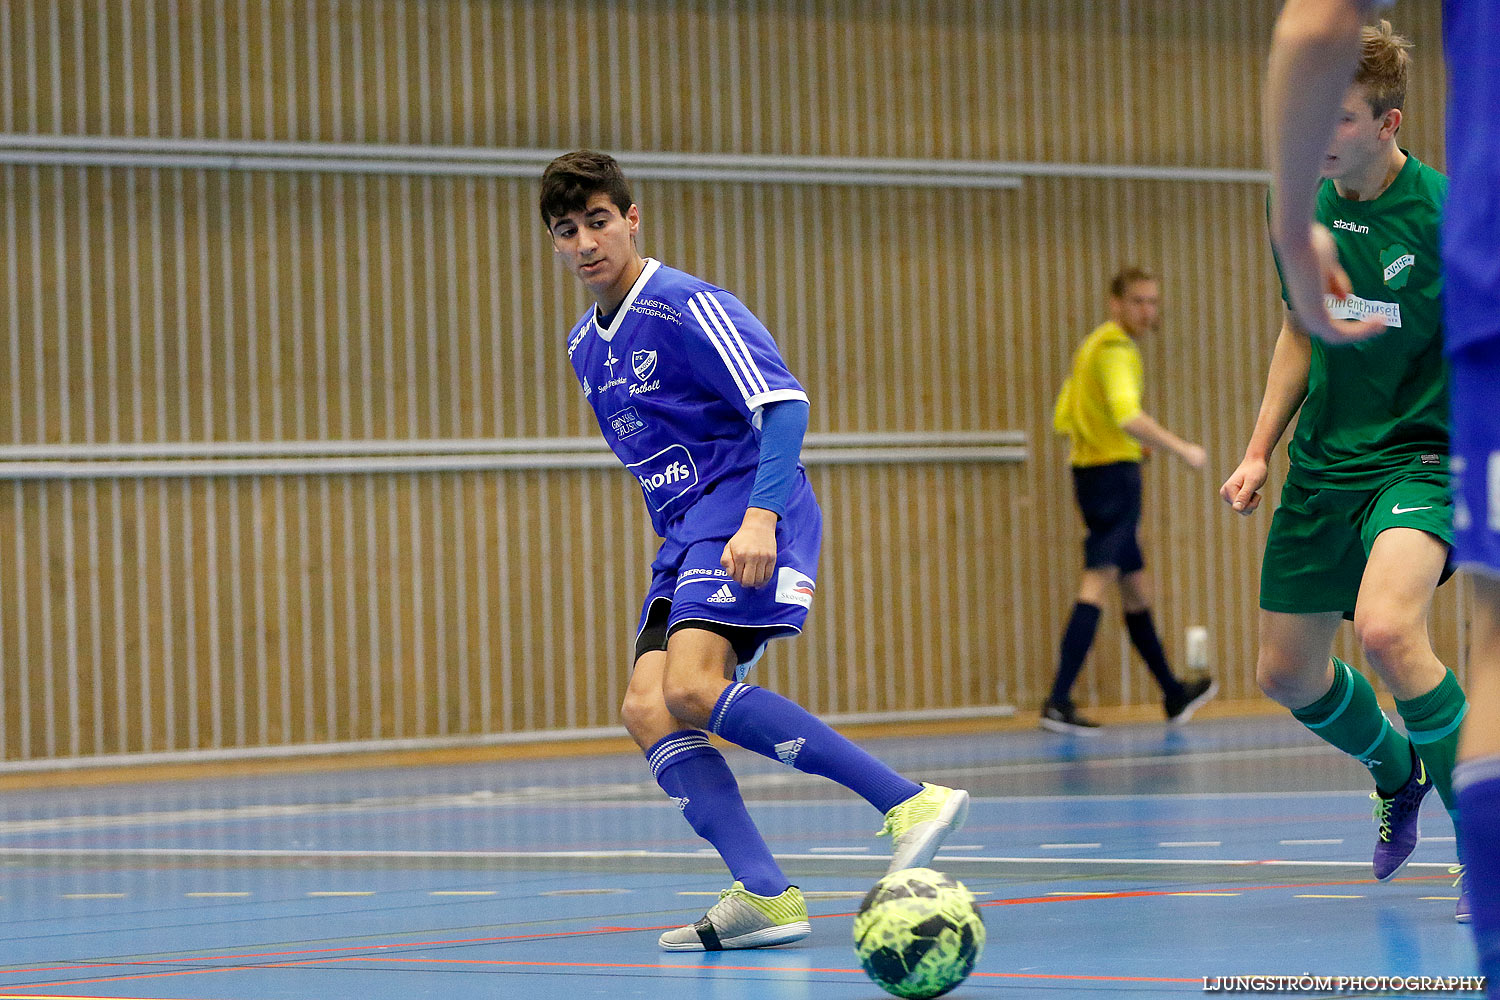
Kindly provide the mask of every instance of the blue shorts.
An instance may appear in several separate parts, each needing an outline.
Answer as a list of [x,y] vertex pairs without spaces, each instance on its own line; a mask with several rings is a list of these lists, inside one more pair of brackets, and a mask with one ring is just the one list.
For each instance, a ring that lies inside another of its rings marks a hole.
[[1123,576],[1144,569],[1144,559],[1139,546],[1137,533],[1141,514],[1142,484],[1140,463],[1127,461],[1097,466],[1072,468],[1076,498],[1088,532],[1084,544],[1086,570],[1116,566]]
[[669,538],[663,544],[652,566],[652,581],[642,607],[637,630],[636,655],[655,649],[665,649],[667,637],[680,627],[703,627],[730,639],[738,662],[737,679],[743,679],[771,639],[799,633],[808,615],[815,589],[821,538],[821,513],[810,487],[796,490],[777,528],[778,561],[771,580],[764,588],[748,589],[735,582],[719,564],[728,538],[711,538],[680,544]]
[[1500,576],[1500,338],[1492,338],[1461,349],[1451,357],[1452,434],[1451,439],[1454,506],[1454,561],[1462,567]]

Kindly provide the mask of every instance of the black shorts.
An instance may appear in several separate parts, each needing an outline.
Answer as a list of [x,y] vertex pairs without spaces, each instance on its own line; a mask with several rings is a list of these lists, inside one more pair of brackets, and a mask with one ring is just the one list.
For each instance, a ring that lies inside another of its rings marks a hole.
[[668,624],[673,602],[665,598],[658,598],[652,601],[635,644],[635,660],[639,659],[646,652],[665,651],[671,634],[682,628],[697,628],[717,634],[729,641],[739,664],[753,663],[768,640],[786,634],[785,630],[735,625],[700,619],[686,618]]
[[1140,519],[1142,491],[1140,465],[1136,462],[1119,462],[1100,466],[1076,467],[1072,469],[1077,502],[1088,530],[1084,543],[1085,568],[1117,567],[1123,576],[1143,569],[1145,564],[1137,539],[1137,530]]

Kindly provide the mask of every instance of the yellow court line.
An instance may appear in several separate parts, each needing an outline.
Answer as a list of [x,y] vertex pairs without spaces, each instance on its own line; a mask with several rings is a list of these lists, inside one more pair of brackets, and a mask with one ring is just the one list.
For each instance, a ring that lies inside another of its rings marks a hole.
[[128,898],[125,893],[77,893],[75,894],[63,894],[60,898],[75,900],[116,899]]
[[1294,898],[1331,899],[1360,899],[1365,897],[1362,895],[1353,895],[1345,894],[1341,895],[1333,894],[1297,894]]
[[1421,900],[1455,902],[1460,898],[1456,896],[1451,897],[1445,896],[1429,896],[1427,897],[1420,897]]

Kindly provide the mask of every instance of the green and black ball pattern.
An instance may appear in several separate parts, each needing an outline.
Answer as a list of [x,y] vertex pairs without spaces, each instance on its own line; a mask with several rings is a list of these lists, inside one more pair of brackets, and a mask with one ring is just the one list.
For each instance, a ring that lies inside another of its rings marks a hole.
[[985,928],[971,892],[959,881],[930,869],[906,869],[883,877],[865,897],[854,922],[854,940],[860,963],[872,980],[893,995],[905,998],[932,998],[950,991],[969,975],[979,958],[985,941]]

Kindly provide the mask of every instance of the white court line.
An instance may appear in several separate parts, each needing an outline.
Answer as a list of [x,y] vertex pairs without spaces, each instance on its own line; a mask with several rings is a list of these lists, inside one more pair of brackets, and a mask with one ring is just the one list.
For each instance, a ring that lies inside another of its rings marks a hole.
[[834,853],[867,852],[870,848],[866,846],[851,846],[847,847],[813,847],[809,849],[812,853]]
[[[104,858],[182,857],[244,859],[372,860],[376,859],[475,860],[524,862],[531,860],[682,860],[703,858],[702,852],[664,852],[641,850],[597,851],[519,851],[364,850],[360,851],[268,849],[185,849],[181,848],[103,849],[79,848],[0,848],[0,858],[73,857]],[[1053,865],[1057,864],[1216,867],[1254,867],[1258,866],[1368,868],[1370,861],[1256,859],[1047,857],[972,856],[950,859],[967,863],[1030,865]],[[872,856],[859,854],[843,855],[780,853],[773,856],[780,861],[851,861],[868,863]],[[1409,862],[1405,868],[1450,869],[1452,862]]]
[[939,849],[943,852],[981,850],[985,849],[985,845],[967,845],[945,844]]
[[1343,838],[1337,838],[1335,839],[1292,839],[1280,840],[1279,844],[1285,846],[1330,845],[1339,845],[1344,842]]
[[1159,842],[1157,846],[1164,848],[1211,847],[1223,846],[1220,841],[1168,841],[1166,842]]
[[[270,818],[309,817],[354,813],[455,808],[465,809],[520,806],[533,807],[541,801],[587,802],[594,809],[664,809],[676,807],[660,795],[654,783],[612,783],[584,786],[536,786],[497,792],[482,789],[466,793],[445,793],[423,796],[372,797],[343,802],[259,805],[207,809],[155,810],[132,814],[65,816],[28,820],[0,821],[0,836],[85,829],[115,829],[185,823]],[[1366,794],[1352,790],[1341,792],[1152,793],[1135,795],[973,797],[970,801],[1003,803],[1102,802],[1156,800],[1195,801],[1346,796],[1364,798]],[[757,808],[804,808],[810,804],[826,805],[826,800],[793,800],[757,802]],[[752,775],[740,780],[741,788],[773,785],[796,779]],[[1013,770],[1002,767],[959,773],[1006,772]],[[645,801],[619,800],[634,793],[645,797]],[[1192,759],[1193,755],[1181,755],[1173,760]],[[1124,761],[1150,760],[1154,758],[1128,758]],[[1442,842],[1451,838],[1422,838]]]
[[1457,838],[1452,836],[1434,837],[1425,837],[1419,837],[1419,842],[1448,843],[1455,843]]

